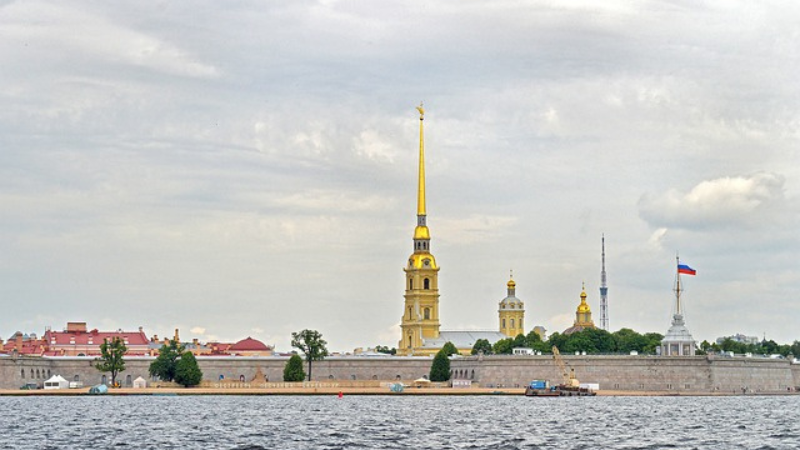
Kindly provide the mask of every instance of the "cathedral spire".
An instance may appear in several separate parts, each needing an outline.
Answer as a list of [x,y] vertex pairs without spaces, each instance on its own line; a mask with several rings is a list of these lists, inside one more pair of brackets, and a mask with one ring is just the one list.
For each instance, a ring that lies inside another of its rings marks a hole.
[[425,174],[424,165],[424,138],[423,129],[424,111],[422,103],[417,108],[420,115],[419,176],[418,182],[417,217],[417,224],[414,235],[414,248],[415,252],[429,252],[430,235],[426,222]]
[[418,191],[418,202],[417,216],[426,216],[425,189],[425,181],[424,158],[424,132],[423,127],[424,115],[424,111],[422,103],[416,108],[420,114],[420,131],[419,154],[419,168]]

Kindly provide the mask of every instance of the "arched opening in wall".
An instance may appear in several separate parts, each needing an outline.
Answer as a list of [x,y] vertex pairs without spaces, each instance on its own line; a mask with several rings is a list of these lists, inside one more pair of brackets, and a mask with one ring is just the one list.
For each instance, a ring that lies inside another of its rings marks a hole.
[[50,378],[51,376],[51,371],[49,368],[47,371],[47,377]]
[[24,379],[25,377],[25,369],[21,369],[21,378]]
[[125,383],[126,386],[132,386],[132,377],[130,374],[126,376]]
[[31,379],[35,378],[34,375],[34,370],[32,369],[30,369],[30,378],[33,378]]
[[409,281],[409,285],[408,289],[410,290],[413,290],[413,279],[410,278]]
[[378,376],[377,375],[373,375],[372,378],[372,380],[377,380],[378,378]]
[[355,374],[352,374],[351,376],[351,380],[356,380],[357,378]]
[[269,382],[269,378],[266,374],[264,377],[264,381],[267,382]]
[[101,376],[101,384],[107,384],[107,377],[105,374]]
[[334,378],[334,377],[332,374],[328,376],[328,379],[333,380]]
[[424,311],[424,319],[426,320],[430,320],[430,308],[425,308]]
[[504,317],[502,320],[502,328],[506,328],[506,320]]
[[408,348],[412,348],[413,347],[412,342],[412,338],[411,334],[409,334],[408,339]]
[[474,380],[475,378],[475,373],[474,368],[471,372],[471,376],[470,379]]
[[83,357],[87,356],[83,353],[79,353],[75,356]]
[[245,382],[245,376],[242,374],[240,374],[239,381],[241,382]]
[[401,375],[397,374],[395,378],[397,380],[401,380]]
[[79,382],[80,381],[80,377],[77,373],[76,375],[74,375],[73,379],[75,382]]
[[423,286],[425,290],[429,290],[430,288],[430,280],[429,278],[425,278],[423,284]]
[[41,377],[40,374],[39,369],[36,369],[36,377],[37,379]]
[[515,328],[515,319],[511,318],[513,319],[510,319],[510,324],[512,329]]
[[413,317],[412,313],[412,309],[410,306],[408,309],[408,317],[410,321]]

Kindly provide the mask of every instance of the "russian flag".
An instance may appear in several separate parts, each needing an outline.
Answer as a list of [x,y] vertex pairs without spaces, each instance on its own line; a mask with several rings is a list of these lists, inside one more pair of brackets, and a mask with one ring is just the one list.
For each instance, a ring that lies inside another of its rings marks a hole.
[[678,273],[683,274],[692,275],[696,275],[696,270],[685,264],[680,264],[679,262],[678,267]]

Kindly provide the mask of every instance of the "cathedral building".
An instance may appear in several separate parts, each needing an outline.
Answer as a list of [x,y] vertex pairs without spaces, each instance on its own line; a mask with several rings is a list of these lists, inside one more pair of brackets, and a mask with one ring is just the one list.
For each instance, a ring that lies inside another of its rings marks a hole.
[[[452,342],[462,354],[469,354],[477,339],[487,339],[491,344],[508,336],[500,332],[486,331],[440,331],[438,276],[440,269],[431,251],[431,236],[427,224],[424,153],[424,110],[421,104],[417,109],[420,115],[419,169],[418,176],[416,225],[413,236],[413,251],[404,268],[405,280],[404,308],[400,326],[402,335],[397,348],[397,354],[401,356],[418,355],[432,355],[439,351],[447,342]],[[515,320],[514,327],[522,329],[522,324]]]
[[580,296],[581,301],[576,310],[576,318],[572,327],[565,330],[563,334],[567,335],[590,328],[592,329],[596,328],[592,318],[591,310],[586,301],[587,295],[585,291],[585,286],[583,286]]

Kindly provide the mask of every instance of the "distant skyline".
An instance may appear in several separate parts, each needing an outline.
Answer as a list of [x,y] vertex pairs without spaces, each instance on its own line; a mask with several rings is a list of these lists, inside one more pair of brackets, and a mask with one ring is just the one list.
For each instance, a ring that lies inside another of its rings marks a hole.
[[584,281],[596,325],[600,322],[601,235],[605,234],[610,329],[666,333],[674,305],[675,254],[698,272],[682,279],[686,324],[697,341],[741,333],[788,343],[798,339],[796,288],[800,283],[800,48],[800,6],[795,2],[539,2],[344,2],[328,0],[281,3],[0,2],[0,302],[0,337],[64,327],[67,321],[86,321],[91,328],[136,330],[170,337],[177,327],[185,339],[236,341],[251,336],[287,352],[293,330],[318,329],[335,352],[376,345],[397,346],[403,303],[403,265],[411,251],[416,208],[418,118],[415,107],[424,100],[428,222],[439,273],[441,329],[497,329],[497,310],[512,268],[519,298],[526,303],[526,330],[542,324],[550,334],[571,326]]

